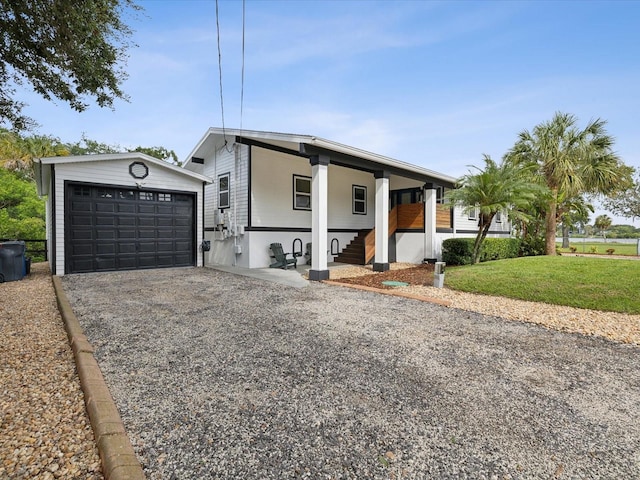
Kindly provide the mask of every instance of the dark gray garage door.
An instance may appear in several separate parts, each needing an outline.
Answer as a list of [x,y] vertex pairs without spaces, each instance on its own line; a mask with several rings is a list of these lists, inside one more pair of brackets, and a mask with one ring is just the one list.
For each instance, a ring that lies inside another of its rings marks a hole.
[[136,190],[107,186],[66,183],[65,191],[65,273],[76,273],[97,271],[120,270],[183,266],[195,265],[195,251],[194,194],[189,193]]

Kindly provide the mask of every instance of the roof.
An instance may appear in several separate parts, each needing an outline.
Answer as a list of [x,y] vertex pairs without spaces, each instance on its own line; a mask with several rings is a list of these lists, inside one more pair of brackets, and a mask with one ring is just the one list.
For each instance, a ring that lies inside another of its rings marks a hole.
[[193,172],[140,152],[125,152],[127,153],[98,154],[49,157],[34,159],[37,189],[39,195],[44,195],[48,194],[48,187],[50,176],[51,165],[60,164],[100,162],[127,160],[140,160],[174,172],[179,175],[183,175],[207,183],[212,183],[212,179],[206,176]]
[[209,128],[205,134],[183,163],[186,168],[190,164],[193,157],[200,158],[204,157],[211,148],[216,148],[212,141],[214,137],[223,138],[229,143],[247,139],[269,144],[276,147],[287,148],[293,152],[297,152],[302,156],[309,156],[319,153],[325,153],[334,158],[351,159],[353,164],[370,165],[372,169],[378,169],[389,170],[393,173],[417,178],[432,179],[446,184],[453,185],[457,182],[457,178],[425,168],[368,151],[336,142],[316,136],[286,133],[233,129]]

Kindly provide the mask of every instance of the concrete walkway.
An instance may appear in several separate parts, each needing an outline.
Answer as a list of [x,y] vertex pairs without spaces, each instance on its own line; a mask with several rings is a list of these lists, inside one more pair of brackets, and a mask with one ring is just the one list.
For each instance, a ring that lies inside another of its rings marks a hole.
[[[309,282],[305,277],[310,269],[310,265],[299,265],[297,269],[292,269],[286,270],[275,268],[246,268],[242,267],[210,264],[206,266],[209,268],[246,277],[254,278],[281,284],[296,288],[302,288],[308,286]],[[327,265],[330,271],[345,268],[352,267],[348,264],[338,263],[331,263]]]

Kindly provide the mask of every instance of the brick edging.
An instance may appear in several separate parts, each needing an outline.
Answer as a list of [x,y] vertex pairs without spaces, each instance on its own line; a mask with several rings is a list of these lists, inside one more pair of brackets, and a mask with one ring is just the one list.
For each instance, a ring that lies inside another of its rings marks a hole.
[[116,406],[93,354],[94,350],[84,333],[63,290],[60,278],[56,276],[52,276],[53,285],[60,313],[63,319],[71,347],[73,351],[81,387],[84,393],[86,407],[92,427],[102,464],[104,477],[108,480],[144,480],[145,476],[128,437]]
[[451,307],[452,302],[431,297],[427,297],[398,291],[391,289],[383,289],[361,285],[340,282],[335,280],[324,280],[323,283],[338,286],[351,288],[366,291],[387,295],[396,296],[436,304],[447,307]]

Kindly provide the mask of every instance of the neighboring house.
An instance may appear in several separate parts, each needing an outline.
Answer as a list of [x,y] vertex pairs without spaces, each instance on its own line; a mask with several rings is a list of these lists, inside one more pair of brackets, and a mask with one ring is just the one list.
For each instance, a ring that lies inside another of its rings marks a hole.
[[203,236],[203,186],[212,182],[207,177],[183,169],[141,153],[126,153],[44,158],[35,161],[35,171],[38,194],[47,196],[46,212],[48,249],[52,273],[57,275],[97,271],[124,270],[181,266],[201,266],[203,258],[200,243]]
[[[327,262],[334,261],[361,264],[372,262],[374,270],[385,271],[393,261],[414,263],[441,258],[441,240],[455,236],[475,236],[478,227],[476,218],[444,203],[444,193],[455,185],[455,178],[417,166],[313,136],[254,131],[210,128],[185,161],[184,169],[212,178],[213,184],[205,186],[204,235],[211,243],[211,250],[206,254],[205,263],[231,265],[253,268],[268,267],[271,262],[269,245],[274,242],[282,243],[286,251],[302,256],[311,243],[311,263],[310,278],[316,280],[328,278]],[[510,236],[510,224],[498,215],[490,232],[490,236]]]

